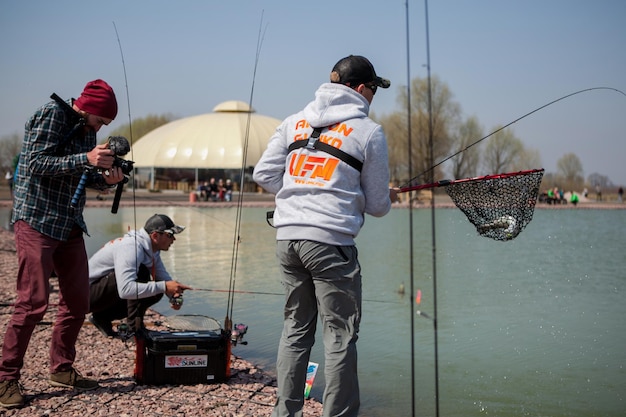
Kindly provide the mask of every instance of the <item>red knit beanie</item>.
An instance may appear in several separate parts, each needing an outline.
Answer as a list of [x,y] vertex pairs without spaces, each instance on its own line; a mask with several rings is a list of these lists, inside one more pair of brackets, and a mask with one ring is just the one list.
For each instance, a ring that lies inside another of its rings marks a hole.
[[113,119],[116,117],[118,109],[116,98],[113,90],[104,80],[98,79],[87,83],[80,97],[73,103],[81,110],[91,114],[109,119]]

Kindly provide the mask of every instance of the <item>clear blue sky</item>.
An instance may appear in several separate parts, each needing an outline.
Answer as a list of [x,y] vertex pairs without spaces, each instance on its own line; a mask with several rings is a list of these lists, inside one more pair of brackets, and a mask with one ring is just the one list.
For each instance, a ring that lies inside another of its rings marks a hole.
[[[25,121],[54,91],[63,97],[78,96],[87,81],[102,77],[114,87],[121,108],[117,119],[100,136],[134,118],[167,113],[182,117],[206,113],[225,100],[250,100],[259,29],[264,33],[255,80],[253,107],[260,113],[280,119],[301,108],[312,98],[314,90],[327,79],[332,65],[346,54],[365,54],[374,64],[378,73],[392,81],[392,87],[377,94],[372,109],[378,116],[400,110],[396,101],[397,91],[407,85],[406,3],[402,0],[231,1],[111,0],[107,2],[0,0],[0,136],[22,132]],[[626,91],[626,0],[430,0],[429,9],[431,72],[448,85],[466,117],[476,116],[487,133],[555,99],[581,89],[604,86]],[[614,183],[626,184],[626,96],[610,91],[593,91],[559,102],[511,126],[514,133],[528,147],[539,150],[545,170],[555,172],[557,159],[572,151],[582,160],[585,177],[595,172],[608,176]],[[425,2],[409,1],[409,48],[411,77],[426,77]],[[121,57],[113,23],[117,26],[126,64],[129,92],[127,96]]]

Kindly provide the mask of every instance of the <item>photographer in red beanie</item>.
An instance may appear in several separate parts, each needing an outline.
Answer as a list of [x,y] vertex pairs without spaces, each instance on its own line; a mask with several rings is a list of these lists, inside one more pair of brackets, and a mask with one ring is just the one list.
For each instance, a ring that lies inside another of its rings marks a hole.
[[23,406],[24,398],[18,383],[25,353],[35,326],[44,316],[47,309],[50,289],[49,280],[53,272],[58,276],[59,302],[56,320],[52,330],[50,352],[50,374],[49,383],[53,386],[89,390],[99,387],[98,381],[85,378],[73,368],[76,353],[75,344],[89,306],[88,260],[83,237],[88,231],[82,215],[85,202],[84,194],[72,208],[71,201],[83,172],[88,172],[87,186],[101,190],[108,189],[124,179],[121,169],[113,166],[114,154],[105,144],[96,145],[96,132],[104,125],[108,125],[117,116],[117,102],[113,89],[105,82],[99,79],[87,83],[79,98],[64,102],[55,95],[54,100],[40,107],[27,122],[16,175],[14,199],[11,222],[14,228],[19,267],[17,279],[17,295],[13,314],[2,340],[2,355],[0,363],[0,406],[7,408]]

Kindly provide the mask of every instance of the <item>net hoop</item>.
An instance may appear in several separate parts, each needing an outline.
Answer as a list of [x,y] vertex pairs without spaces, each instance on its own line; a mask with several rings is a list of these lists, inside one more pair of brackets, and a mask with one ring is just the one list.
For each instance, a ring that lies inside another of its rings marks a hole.
[[518,176],[541,173],[542,177],[545,169],[534,169],[532,170],[527,170],[515,172],[495,174],[475,177],[455,180],[442,180],[433,183],[413,185],[412,186],[400,187],[398,192],[401,193],[425,189],[429,189],[461,183],[494,179],[501,179]]
[[454,203],[466,216],[475,227],[479,235],[501,241],[508,241],[516,238],[532,219],[539,193],[539,189],[545,169],[530,170],[506,173],[456,180],[444,180],[434,183],[400,188],[400,192],[405,192],[440,187],[446,187],[446,191]]

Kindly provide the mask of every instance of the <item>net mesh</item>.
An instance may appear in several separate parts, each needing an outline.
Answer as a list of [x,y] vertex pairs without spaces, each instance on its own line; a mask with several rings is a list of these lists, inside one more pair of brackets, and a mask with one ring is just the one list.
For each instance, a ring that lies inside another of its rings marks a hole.
[[448,194],[456,206],[465,213],[468,219],[476,228],[480,235],[499,241],[508,241],[514,239],[528,224],[532,219],[544,170],[539,170],[504,175],[486,179],[481,178],[465,181],[453,182],[445,187]]
[[221,324],[216,320],[210,317],[201,315],[173,315],[175,316],[170,316],[165,319],[165,325],[169,328],[174,330],[195,331],[219,331],[221,328]]

